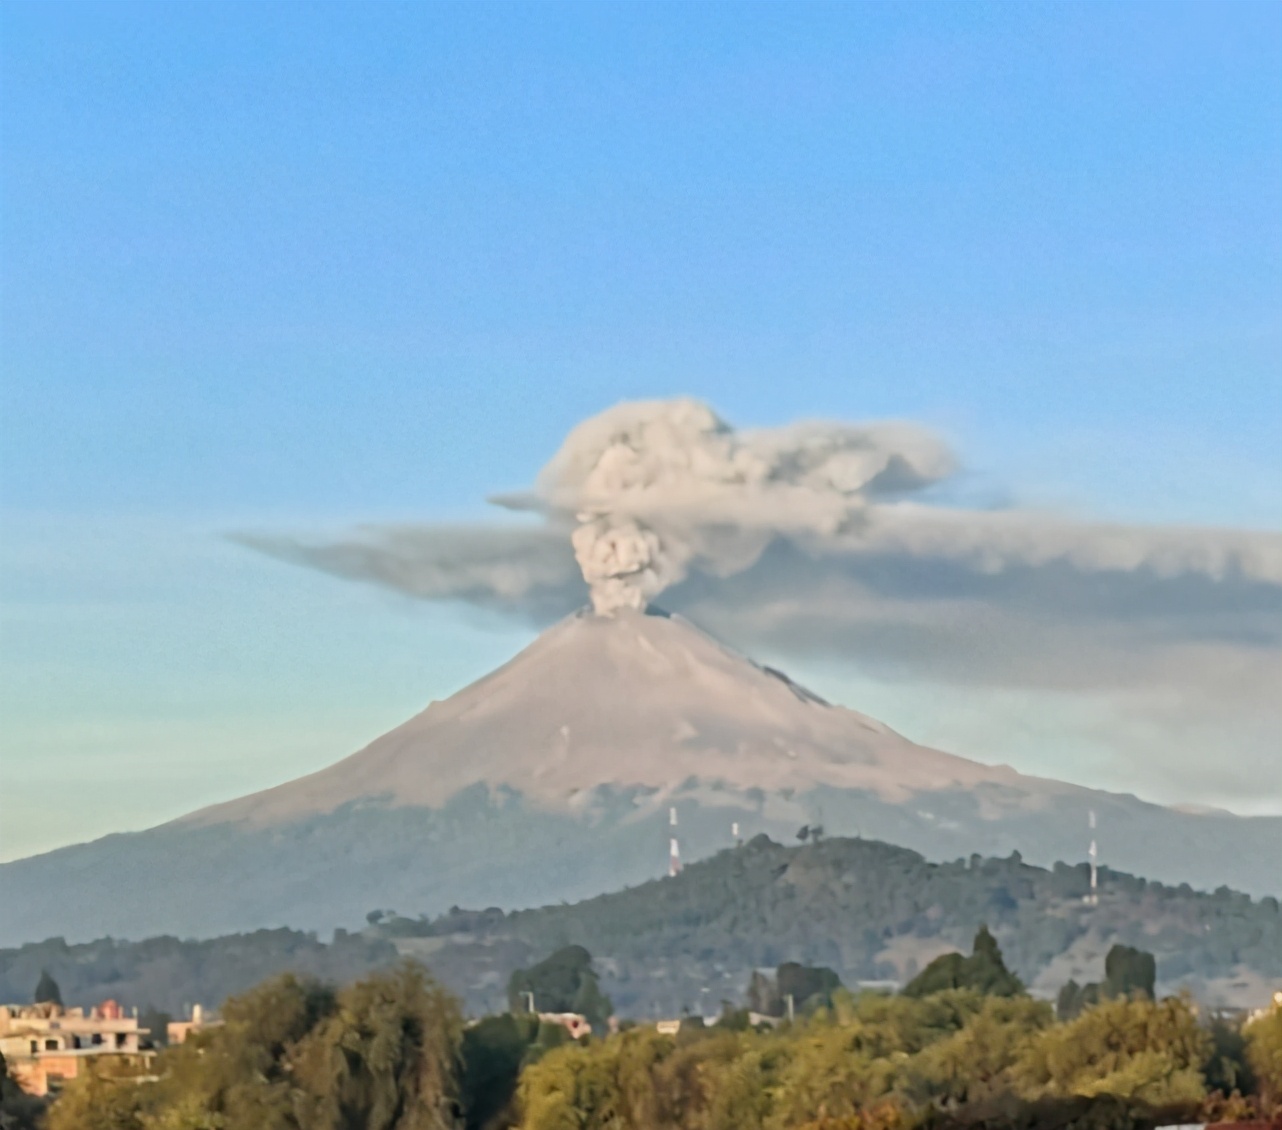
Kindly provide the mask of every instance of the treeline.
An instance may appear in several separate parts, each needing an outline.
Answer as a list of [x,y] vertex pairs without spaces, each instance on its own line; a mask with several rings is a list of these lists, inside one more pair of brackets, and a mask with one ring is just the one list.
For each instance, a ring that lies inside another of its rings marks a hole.
[[[850,993],[826,970],[786,963],[758,989],[777,1007],[767,1018],[728,1006],[715,1024],[687,1015],[674,1035],[623,1022],[572,1043],[565,1029],[521,1010],[522,994],[543,994],[552,1008],[580,998],[605,1009],[587,953],[573,946],[512,977],[513,1012],[466,1024],[456,1001],[418,966],[408,963],[337,991],[313,979],[285,975],[227,1003],[223,1023],[159,1054],[145,1081],[97,1071],[72,1081],[44,1116],[42,1130],[702,1130],[1024,1130],[1053,1126],[1083,1130],[1139,1130],[1165,1123],[1282,1116],[1282,1007],[1245,1024],[1201,1016],[1186,997],[1152,1001],[1134,982],[1148,976],[1142,952],[1118,950],[1098,1000],[1061,1021],[1049,1003],[1028,998],[987,930],[980,930],[969,956],[950,954],[931,964],[902,994]],[[0,1109],[0,1125],[29,1130],[41,1119]],[[777,1008],[783,995],[795,998],[796,1009]]]
[[284,970],[338,984],[348,983],[375,970],[394,966],[399,959],[395,946],[386,940],[338,931],[330,943],[321,942],[315,934],[281,928],[197,941],[165,936],[134,942],[109,938],[75,945],[58,938],[0,951],[0,1004],[29,1001],[32,987],[45,972],[56,980],[67,1005],[93,1004],[109,997],[144,1011],[151,1008],[177,1015],[194,1002],[210,1008]]
[[[156,938],[134,943],[108,939],[82,945],[51,941],[0,951],[0,1001],[25,1000],[43,968],[58,980],[69,1004],[89,1004],[111,996],[126,1005],[178,1014],[197,1000],[210,1007],[284,969],[341,984],[395,964],[400,953],[422,957],[474,1015],[503,1008],[504,987],[514,967],[575,941],[599,957],[600,987],[624,1014],[669,1016],[685,1005],[741,998],[752,970],[791,961],[831,968],[848,984],[861,980],[909,980],[920,972],[917,955],[965,944],[981,922],[989,923],[1012,971],[1029,983],[1066,951],[1120,943],[1153,952],[1157,982],[1170,986],[1185,979],[1238,977],[1244,968],[1268,978],[1282,978],[1282,913],[1275,898],[1254,899],[1225,888],[1206,894],[1105,870],[1099,906],[1084,904],[1090,877],[1085,866],[1032,867],[1016,856],[931,863],[917,853],[870,840],[834,839],[787,848],[762,837],[689,866],[678,876],[573,904],[513,912],[455,910],[435,918],[408,918],[379,910],[359,934],[336,933],[330,945],[297,930],[266,930],[203,941]],[[1082,1007],[1095,991],[1082,986]]]
[[[162,1049],[148,1067],[109,1057],[94,1062],[50,1101],[24,1095],[0,1059],[0,1130],[497,1130],[521,1124],[514,1102],[521,1069],[570,1040],[565,1028],[532,1014],[510,1013],[465,1023],[457,1000],[415,963],[407,962],[338,990],[314,978],[283,974],[227,1002],[220,1023],[191,1033],[185,1042]],[[573,957],[529,971],[540,988],[579,962]]]
[[374,1130],[442,1130],[459,1126],[460,1093],[458,1063],[464,1025],[457,1002],[419,969],[407,965],[336,991],[318,981],[285,975],[227,1003],[223,1026],[212,1028],[162,1052],[150,1070],[155,1079],[138,1080],[111,1068],[110,1060],[71,1081],[49,1107],[46,1130],[281,1130],[358,1127]]
[[936,938],[953,945],[964,944],[980,923],[987,922],[1000,940],[1010,965],[1028,981],[1088,933],[1155,952],[1160,981],[1230,976],[1242,965],[1271,977],[1282,976],[1282,912],[1275,897],[1256,900],[1224,887],[1208,894],[1103,869],[1099,905],[1083,902],[1091,887],[1088,866],[1060,864],[1048,869],[1029,865],[1017,855],[932,863],[913,851],[870,840],[834,838],[790,848],[763,837],[686,867],[680,875],[573,904],[516,912],[459,910],[429,921],[390,916],[374,928],[382,937],[515,937],[543,950],[575,938],[597,955],[608,955],[620,972],[608,991],[629,1005],[657,957],[742,969],[800,960],[837,969],[845,979],[908,979],[918,971],[897,957],[898,941]]
[[875,841],[836,838],[789,848],[762,837],[689,866],[680,875],[577,903],[516,912],[456,910],[432,920],[387,916],[372,931],[404,947],[424,937],[442,946],[432,954],[474,1008],[497,1007],[483,992],[485,963],[504,941],[544,952],[574,939],[602,958],[602,987],[624,1011],[652,1016],[697,1003],[706,988],[712,1001],[740,996],[751,970],[792,960],[835,969],[846,983],[868,980],[908,981],[919,972],[919,955],[939,945],[962,946],[981,922],[989,923],[1013,970],[1030,984],[1061,955],[1075,948],[1104,950],[1114,943],[1141,947],[1155,954],[1157,980],[1169,985],[1239,977],[1243,967],[1269,978],[1282,977],[1282,913],[1275,898],[1254,899],[1225,888],[1206,894],[1105,870],[1098,906],[1083,901],[1091,884],[1087,866],[1030,867],[1017,855],[930,863],[917,853]]
[[951,1127],[1028,1128],[1055,1126],[1119,1130],[1206,1119],[1234,1121],[1282,1113],[1282,1007],[1251,1023],[1201,1018],[1187,997],[1154,1002],[1152,955],[1119,944],[1109,953],[1104,981],[1061,995],[1059,1022],[1049,1003],[1031,999],[1006,963],[990,931],[980,928],[969,956],[950,953],[934,961],[897,995],[852,994],[834,986],[832,971],[784,963],[772,981],[756,973],[749,997],[775,1006],[787,994],[795,1024],[752,1023],[755,1014],[728,1009],[714,1026],[696,1017],[683,1020],[674,1040],[650,1028],[627,1031],[615,1039],[558,1050],[528,1067],[521,1077],[518,1106],[523,1130],[612,1130],[617,1127],[666,1127],[678,1130],[884,1130]]
[[[684,1023],[675,1040],[649,1028],[631,1030],[605,1041],[554,1050],[524,1070],[518,1091],[522,1130],[666,1127],[672,1130],[886,1130],[940,1126],[1124,1128],[1215,1118],[1243,1119],[1275,1109],[1282,1095],[1282,1014],[1251,1024],[1242,1039],[1241,1060],[1227,1065],[1216,1058],[1220,1043],[1185,1000],[1117,999],[1089,1008],[1073,1021],[1058,1024],[1049,1005],[1024,996],[992,998],[968,989],[950,989],[923,997],[839,994],[832,1007],[790,1026],[764,1031]],[[1228,1068],[1240,1086],[1223,1094],[1213,1089]]]

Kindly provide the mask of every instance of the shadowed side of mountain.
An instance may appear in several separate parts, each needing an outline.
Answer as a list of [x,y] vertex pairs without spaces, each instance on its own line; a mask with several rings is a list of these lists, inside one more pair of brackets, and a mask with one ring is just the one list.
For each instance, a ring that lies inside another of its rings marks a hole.
[[[607,990],[632,1009],[658,998],[672,1011],[696,1004],[704,994],[729,995],[745,984],[753,969],[791,961],[832,967],[849,986],[861,980],[906,981],[938,953],[966,948],[981,924],[995,931],[1013,970],[1043,994],[1053,995],[1068,977],[1098,976],[1108,947],[1120,941],[1155,953],[1160,977],[1169,991],[1193,986],[1213,1000],[1240,977],[1246,987],[1236,1004],[1253,1007],[1282,985],[1282,912],[1273,896],[1257,900],[1223,886],[1210,894],[1109,869],[1097,903],[1087,903],[1088,865],[1037,867],[1013,855],[934,863],[909,850],[875,840],[834,839],[803,847],[786,847],[763,836],[688,868],[678,876],[566,906],[551,906],[504,916],[453,914],[417,930],[461,945],[480,949],[505,936],[519,940],[540,954],[572,940],[599,956]],[[398,926],[414,930],[410,923],[394,922],[373,934],[395,940]]]
[[584,792],[573,812],[550,811],[507,789],[466,788],[440,809],[371,802],[347,804],[332,812],[265,828],[248,823],[172,824],[146,832],[118,835],[0,866],[0,944],[16,944],[58,934],[76,941],[106,934],[136,938],[163,932],[196,937],[282,925],[321,930],[358,924],[376,906],[436,914],[453,905],[497,905],[516,908],[584,898],[657,877],[667,868],[669,802],[678,809],[683,856],[697,860],[730,845],[732,822],[746,839],[761,832],[790,841],[801,825],[823,821],[831,833],[858,834],[901,844],[935,860],[1019,852],[1032,863],[1085,858],[1086,805],[1097,811],[1107,865],[1206,890],[1225,884],[1259,895],[1278,892],[1282,818],[1245,818],[1182,814],[1123,796],[1083,792],[1044,812],[1005,808],[982,790],[947,790],[919,795],[911,804],[891,804],[874,792],[817,788],[804,793],[770,793],[691,781],[671,794],[604,788]]
[[861,979],[904,982],[940,953],[968,947],[979,924],[991,927],[1011,968],[1039,995],[1053,996],[1071,976],[1082,983],[1100,978],[1107,949],[1118,942],[1154,952],[1162,991],[1190,988],[1205,1002],[1252,1008],[1282,984],[1282,913],[1274,898],[1254,899],[1225,887],[1207,894],[1106,869],[1098,904],[1088,904],[1089,868],[1083,863],[1039,868],[1013,854],[934,863],[912,851],[872,839],[834,838],[791,848],[759,835],[664,877],[574,903],[555,903],[527,910],[451,910],[431,918],[419,917],[420,906],[398,898],[399,915],[386,910],[358,933],[336,932],[331,945],[298,930],[275,929],[187,942],[163,936],[136,943],[107,939],[76,946],[56,938],[0,952],[0,1000],[24,997],[44,969],[52,972],[69,1001],[91,1003],[109,994],[124,1003],[175,1009],[196,999],[212,1005],[273,973],[290,970],[343,980],[408,956],[421,960],[477,1014],[503,1010],[509,974],[567,944],[583,945],[594,955],[606,989],[624,1015],[650,1016],[740,999],[754,968],[792,961],[829,966],[852,988]]

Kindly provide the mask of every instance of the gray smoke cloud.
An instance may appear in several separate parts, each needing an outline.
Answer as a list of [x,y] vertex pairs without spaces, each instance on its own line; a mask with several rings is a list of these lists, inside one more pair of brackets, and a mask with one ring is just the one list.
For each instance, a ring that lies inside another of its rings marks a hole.
[[425,599],[458,601],[543,625],[590,600],[601,615],[659,599],[742,648],[802,659],[847,660],[890,677],[1075,691],[1135,689],[1276,712],[1274,685],[1282,682],[1282,536],[1265,532],[1089,523],[1021,509],[983,511],[933,504],[929,488],[953,475],[958,462],[940,437],[914,424],[799,424],[773,429],[735,430],[700,402],[677,400],[623,404],[576,426],[527,492],[493,499],[506,509],[532,512],[537,522],[484,527],[419,525],[369,528],[309,539],[272,533],[241,536],[247,545],[289,561]]
[[921,489],[948,476],[956,465],[946,446],[930,432],[909,424],[804,424],[783,428],[736,432],[703,403],[683,400],[624,403],[578,425],[539,476],[533,495],[504,500],[510,506],[540,509],[555,521],[574,524],[571,541],[595,610],[606,616],[621,608],[641,608],[696,569],[722,576],[743,571],[777,537],[840,539],[857,535],[875,498]]
[[281,560],[351,580],[367,582],[417,599],[461,602],[538,623],[553,621],[583,603],[584,593],[566,529],[551,527],[503,527],[394,525],[359,527],[338,537],[310,538],[266,532],[245,532],[232,535],[233,541]]

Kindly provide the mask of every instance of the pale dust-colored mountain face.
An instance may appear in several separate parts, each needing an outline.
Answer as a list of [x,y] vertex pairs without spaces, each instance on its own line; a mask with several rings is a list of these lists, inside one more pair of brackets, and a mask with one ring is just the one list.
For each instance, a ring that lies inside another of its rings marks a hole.
[[[212,935],[288,924],[316,930],[357,922],[375,904],[434,914],[456,905],[522,907],[586,898],[655,878],[669,865],[669,807],[679,810],[681,858],[694,861],[762,832],[778,840],[825,821],[829,833],[899,843],[936,860],[1020,852],[1041,865],[1084,859],[1089,840],[1099,835],[1109,868],[1211,889],[1223,884],[1275,897],[1282,819],[1177,813],[1137,799],[1016,774],[921,747],[856,712],[832,706],[731,651],[680,619],[623,610],[609,618],[583,612],[553,627],[507,665],[324,771],[162,826],[0,865],[0,906],[22,906],[22,916],[0,916],[0,941],[13,945],[43,937]],[[1099,812],[1098,831],[1088,830],[1088,817]]]
[[571,809],[596,786],[637,787],[664,796],[693,780],[730,790],[803,791],[818,785],[867,790],[895,803],[920,792],[995,783],[1033,800],[1054,785],[916,745],[871,718],[824,702],[772,670],[760,668],[678,617],[623,609],[610,617],[581,612],[555,625],[503,667],[411,719],[352,756],[314,775],[195,814],[187,819],[205,823],[239,820],[269,824],[327,811],[363,798],[381,798],[397,805],[439,806],[470,785],[507,786],[541,807]]

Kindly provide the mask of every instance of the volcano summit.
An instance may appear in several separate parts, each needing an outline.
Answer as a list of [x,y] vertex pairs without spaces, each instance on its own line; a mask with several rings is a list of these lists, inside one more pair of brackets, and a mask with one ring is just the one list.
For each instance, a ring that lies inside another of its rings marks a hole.
[[1018,851],[1035,863],[1082,858],[1089,810],[1097,812],[1105,859],[1119,868],[1164,880],[1277,894],[1282,818],[1187,813],[1019,773],[922,747],[854,710],[828,704],[783,675],[733,652],[679,616],[622,608],[605,617],[584,609],[553,626],[504,666],[325,770],[140,833],[118,835],[0,866],[0,905],[24,910],[2,918],[0,945],[60,934],[74,940],[105,933],[206,935],[276,925],[325,928],[358,922],[373,906],[434,913],[453,904],[523,906],[583,897],[660,875],[666,865],[668,808],[678,809],[683,852],[693,858],[732,844],[731,827],[787,840],[802,825],[822,821],[833,834],[862,834],[902,844],[936,858]]

